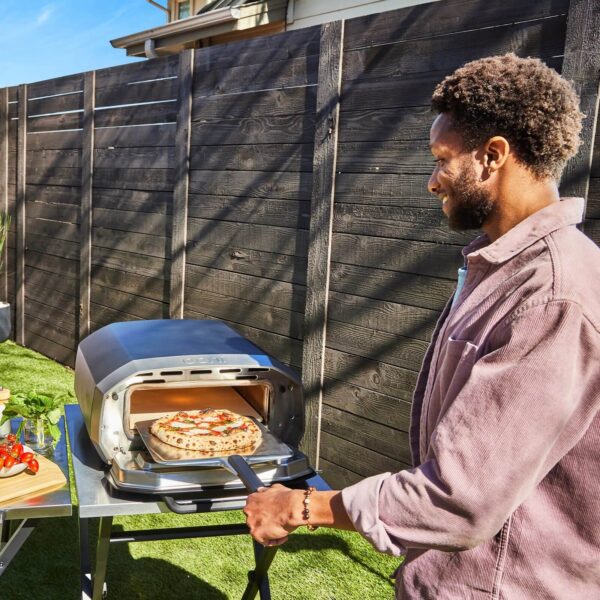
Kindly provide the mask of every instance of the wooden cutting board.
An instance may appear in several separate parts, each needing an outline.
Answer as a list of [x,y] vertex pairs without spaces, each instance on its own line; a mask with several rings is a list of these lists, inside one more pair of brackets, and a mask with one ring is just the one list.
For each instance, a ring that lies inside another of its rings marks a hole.
[[39,465],[39,471],[35,474],[25,471],[12,477],[0,478],[0,502],[5,502],[18,497],[35,495],[61,487],[66,483],[66,479],[59,466],[48,459],[40,455],[36,455]]

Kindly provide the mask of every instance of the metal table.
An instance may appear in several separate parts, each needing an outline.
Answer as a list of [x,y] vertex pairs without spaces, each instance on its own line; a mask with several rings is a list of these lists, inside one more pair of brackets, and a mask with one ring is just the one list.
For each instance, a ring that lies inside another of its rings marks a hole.
[[[58,464],[66,478],[66,482],[62,488],[35,496],[30,495],[23,498],[18,498],[0,503],[0,576],[4,573],[8,566],[35,528],[40,518],[70,516],[72,512],[72,505],[70,496],[69,473],[64,421],[62,416],[58,425],[61,431],[61,437],[55,448],[41,453],[54,462]],[[16,432],[20,423],[21,419],[12,419],[11,424],[11,431]]]
[[[79,529],[81,586],[82,600],[99,600],[108,594],[105,580],[108,561],[109,547],[111,543],[133,542],[202,537],[248,534],[247,525],[238,523],[228,525],[172,528],[113,532],[112,523],[114,516],[166,513],[171,512],[165,503],[148,495],[127,493],[114,490],[107,481],[105,473],[107,467],[100,459],[89,438],[79,405],[68,405],[65,409],[75,480],[79,502]],[[267,572],[275,548],[264,549],[260,544],[254,543],[256,570],[249,572],[249,583],[242,600],[253,598],[257,589],[261,600],[271,600]],[[244,507],[247,494],[240,490],[234,490],[216,500],[207,495],[205,503],[199,505],[197,512],[240,510]],[[92,571],[89,541],[89,522],[90,518],[100,518],[94,566]],[[303,480],[303,485],[325,490],[331,489],[319,475]]]

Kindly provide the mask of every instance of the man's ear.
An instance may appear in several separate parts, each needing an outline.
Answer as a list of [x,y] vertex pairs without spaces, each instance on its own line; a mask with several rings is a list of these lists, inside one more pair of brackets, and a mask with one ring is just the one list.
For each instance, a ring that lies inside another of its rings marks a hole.
[[503,136],[494,136],[485,143],[484,152],[484,166],[490,173],[499,170],[506,162],[511,151],[510,143]]

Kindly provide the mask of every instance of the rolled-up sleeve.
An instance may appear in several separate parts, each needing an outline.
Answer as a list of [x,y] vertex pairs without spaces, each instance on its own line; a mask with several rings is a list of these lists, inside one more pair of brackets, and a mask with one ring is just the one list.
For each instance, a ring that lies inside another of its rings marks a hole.
[[476,361],[467,380],[441,417],[432,433],[425,461],[416,468],[393,474],[388,473],[369,478],[342,491],[344,505],[356,528],[380,551],[400,556],[408,548],[434,548],[444,550],[462,550],[474,547],[495,535],[509,516],[533,491],[550,470],[583,436],[600,408],[600,336],[595,326],[587,320],[578,304],[568,301],[552,301],[526,310],[506,321],[493,332],[490,350]]

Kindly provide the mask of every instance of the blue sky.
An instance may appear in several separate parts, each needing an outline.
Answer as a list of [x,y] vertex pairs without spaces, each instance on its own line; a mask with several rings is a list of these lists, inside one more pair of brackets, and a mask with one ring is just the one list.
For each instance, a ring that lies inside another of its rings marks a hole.
[[33,82],[139,60],[126,57],[124,50],[112,48],[109,40],[166,23],[166,13],[154,7],[144,0],[0,0],[0,87]]

